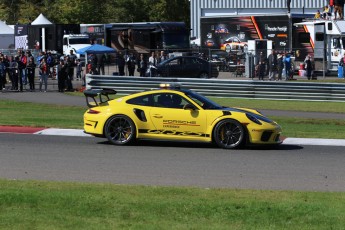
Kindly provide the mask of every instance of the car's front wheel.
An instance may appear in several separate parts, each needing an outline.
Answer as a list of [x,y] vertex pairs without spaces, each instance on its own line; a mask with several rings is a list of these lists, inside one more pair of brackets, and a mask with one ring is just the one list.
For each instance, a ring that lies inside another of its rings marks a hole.
[[245,138],[245,132],[243,127],[238,121],[231,119],[225,119],[221,121],[215,126],[213,133],[213,137],[215,142],[219,147],[227,149],[232,149],[241,146]]
[[134,142],[136,134],[136,130],[135,125],[132,120],[128,117],[124,115],[115,115],[107,120],[104,131],[105,133],[106,138],[113,144],[118,145],[123,145],[128,144]]
[[209,77],[208,73],[204,72],[202,72],[201,74],[200,72],[199,78],[209,78]]

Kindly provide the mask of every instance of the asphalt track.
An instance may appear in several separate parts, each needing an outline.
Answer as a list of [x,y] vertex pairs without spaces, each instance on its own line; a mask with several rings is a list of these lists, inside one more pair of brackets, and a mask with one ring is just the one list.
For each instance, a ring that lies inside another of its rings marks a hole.
[[159,186],[186,186],[190,187],[276,190],[317,191],[345,191],[345,155],[342,147],[330,146],[281,145],[272,147],[255,147],[233,150],[227,150],[219,148],[214,144],[204,143],[149,141],[140,141],[133,145],[127,146],[114,146],[102,138],[80,137],[0,133],[0,172],[1,178],[17,180],[71,181],[78,182],[146,185]]

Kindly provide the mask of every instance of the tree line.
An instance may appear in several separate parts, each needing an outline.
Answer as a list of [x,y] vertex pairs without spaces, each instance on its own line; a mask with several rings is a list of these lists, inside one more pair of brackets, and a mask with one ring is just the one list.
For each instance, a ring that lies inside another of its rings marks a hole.
[[53,23],[60,24],[87,24],[98,23],[103,24],[108,23],[131,22],[167,21],[182,21],[190,26],[190,4],[189,0],[98,0],[12,0],[0,0],[0,20],[4,21],[8,24],[27,24],[35,20],[41,12]]

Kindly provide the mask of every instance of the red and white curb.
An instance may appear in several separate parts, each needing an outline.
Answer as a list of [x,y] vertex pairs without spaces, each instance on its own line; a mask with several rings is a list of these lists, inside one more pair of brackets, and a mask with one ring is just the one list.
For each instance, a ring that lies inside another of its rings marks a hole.
[[345,140],[343,139],[330,139],[312,138],[286,138],[283,143],[283,144],[294,145],[310,145],[327,146],[345,146]]
[[50,135],[63,136],[80,136],[91,137],[91,135],[87,134],[84,133],[83,130],[79,129],[65,129],[49,128],[29,127],[9,126],[0,126],[0,133],[8,133],[27,134]]
[[61,129],[53,128],[49,128],[47,129],[41,130],[34,133],[32,134],[49,135],[66,136],[80,136],[91,137],[91,135],[84,133],[84,131],[80,129]]
[[[29,134],[44,135],[67,136],[93,137],[91,135],[84,133],[82,129],[69,129],[47,128],[26,127],[10,126],[0,126],[0,133],[12,133]],[[311,138],[285,138],[282,144],[289,145],[307,145],[328,146],[345,146],[345,139],[331,139]]]

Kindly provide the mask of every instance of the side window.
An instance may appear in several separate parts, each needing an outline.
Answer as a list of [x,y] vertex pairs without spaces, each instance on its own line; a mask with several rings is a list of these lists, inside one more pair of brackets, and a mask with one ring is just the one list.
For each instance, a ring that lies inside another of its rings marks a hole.
[[151,96],[149,95],[150,96],[144,95],[146,96],[141,96],[134,98],[128,100],[127,103],[130,104],[145,106],[152,106],[151,99],[150,101]]
[[172,94],[164,93],[162,94],[158,94],[154,95],[154,105],[155,107],[172,108],[181,109],[185,106],[184,105],[188,104],[188,101],[187,101],[181,96],[177,94]]
[[188,65],[192,64],[194,59],[189,58],[185,58],[184,60],[184,64],[187,65]]
[[187,100],[185,100],[182,96],[175,94],[174,94],[171,96],[172,100],[172,108],[178,108],[180,109],[185,108],[183,107],[187,104],[189,104]]
[[170,95],[165,93],[160,93],[162,94],[156,94],[153,96],[154,106],[157,107],[162,107],[169,108],[169,107],[171,103],[171,99]]
[[169,62],[170,67],[171,66],[175,66],[179,65],[178,60],[180,59],[175,59]]

